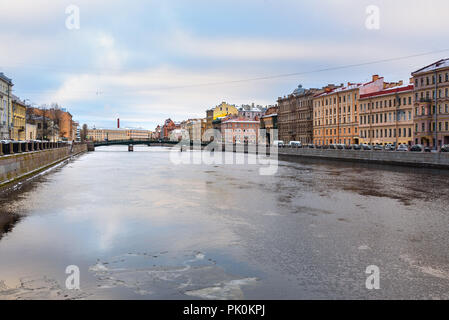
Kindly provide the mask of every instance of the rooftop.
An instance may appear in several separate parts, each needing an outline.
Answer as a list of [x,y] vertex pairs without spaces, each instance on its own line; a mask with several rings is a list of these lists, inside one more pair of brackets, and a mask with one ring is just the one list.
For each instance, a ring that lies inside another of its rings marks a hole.
[[445,59],[443,59],[429,65],[418,70],[414,72],[412,72],[412,75],[431,72],[437,70],[445,68],[449,68],[449,58]]
[[0,72],[0,79],[1,79],[11,85],[13,85],[12,81],[13,80],[5,76],[3,72]]
[[407,84],[405,85],[397,86],[392,88],[386,89],[379,91],[366,94],[360,96],[360,99],[365,99],[371,97],[376,97],[380,96],[389,95],[402,92],[413,91],[415,85],[411,84]]

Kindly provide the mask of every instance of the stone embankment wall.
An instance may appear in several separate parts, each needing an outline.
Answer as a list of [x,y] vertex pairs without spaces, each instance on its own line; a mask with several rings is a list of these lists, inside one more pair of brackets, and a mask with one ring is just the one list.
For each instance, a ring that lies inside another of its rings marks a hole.
[[58,148],[29,152],[19,153],[0,156],[0,187],[4,186],[24,177],[34,174],[68,158],[71,156],[87,151],[87,144],[78,144],[73,146],[73,150],[71,150],[71,146],[66,146]]
[[433,153],[411,152],[383,151],[344,150],[320,149],[296,148],[279,148],[278,152],[281,159],[291,156],[296,157],[302,157],[349,161],[356,162],[401,165],[419,167],[431,167],[436,168],[449,169],[449,153]]

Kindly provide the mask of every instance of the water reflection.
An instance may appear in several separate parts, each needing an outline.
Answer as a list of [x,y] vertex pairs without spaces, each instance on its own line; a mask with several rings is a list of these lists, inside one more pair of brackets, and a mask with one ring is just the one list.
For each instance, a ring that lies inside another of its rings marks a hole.
[[[305,160],[293,162],[280,162],[278,173],[272,176],[259,176],[258,166],[200,165],[174,165],[170,163],[167,148],[136,146],[134,153],[127,152],[126,146],[100,147],[95,152],[84,155],[24,186],[18,191],[3,196],[0,215],[0,299],[52,298],[56,299],[103,298],[169,299],[306,298],[448,298],[448,284],[440,281],[448,271],[447,226],[448,174],[442,171]],[[373,263],[380,266],[383,276],[383,291],[366,292],[364,269]],[[81,271],[81,292],[75,293],[64,288],[66,265],[78,265]]]

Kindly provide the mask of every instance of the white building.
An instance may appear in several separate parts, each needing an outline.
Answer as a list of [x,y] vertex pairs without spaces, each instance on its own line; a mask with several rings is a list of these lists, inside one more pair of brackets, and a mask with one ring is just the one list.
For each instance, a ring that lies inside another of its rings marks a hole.
[[10,133],[12,126],[12,88],[13,84],[11,79],[7,78],[3,73],[0,73],[0,139],[10,139]]

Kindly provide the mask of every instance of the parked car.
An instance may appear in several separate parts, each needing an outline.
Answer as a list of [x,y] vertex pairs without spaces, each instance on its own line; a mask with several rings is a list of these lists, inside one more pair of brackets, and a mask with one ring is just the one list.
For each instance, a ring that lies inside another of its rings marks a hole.
[[344,144],[338,144],[336,145],[337,149],[342,150],[346,147],[345,146]]
[[372,150],[372,147],[370,145],[366,144],[362,144],[361,147],[363,150]]
[[384,146],[384,150],[387,151],[394,151],[396,149],[394,145],[392,144],[387,144]]
[[432,152],[431,148],[429,147],[424,147],[424,152]]
[[302,145],[300,141],[290,141],[289,144],[290,147],[302,148]]
[[376,144],[373,148],[373,150],[378,151],[383,151],[383,149],[382,145],[378,144]]
[[316,145],[315,147],[318,149],[322,149],[322,145]]
[[397,151],[401,152],[405,152],[409,151],[409,149],[408,145],[404,144],[400,144],[397,149]]
[[315,145],[313,144],[309,144],[308,147],[309,148],[313,149],[314,147],[315,149]]
[[353,150],[361,150],[361,146],[358,144],[353,144],[352,147]]
[[344,149],[349,150],[353,149],[352,148],[352,145],[346,145],[345,144]]
[[274,142],[273,140],[273,145],[277,145],[279,147],[284,147],[284,141],[280,140],[275,140]]
[[449,145],[443,145],[441,148],[441,152],[449,152]]
[[416,144],[416,145],[411,146],[410,151],[413,152],[423,152],[424,150],[424,146],[420,144]]

